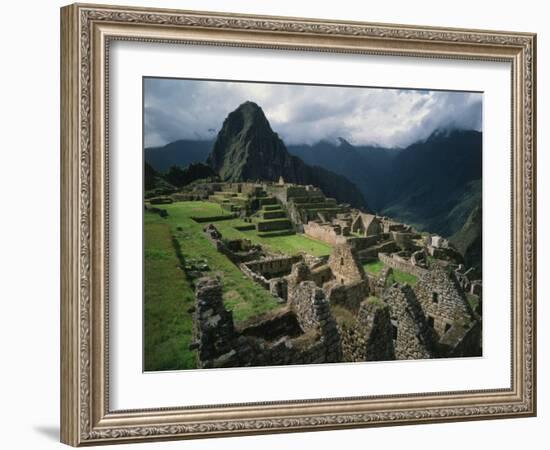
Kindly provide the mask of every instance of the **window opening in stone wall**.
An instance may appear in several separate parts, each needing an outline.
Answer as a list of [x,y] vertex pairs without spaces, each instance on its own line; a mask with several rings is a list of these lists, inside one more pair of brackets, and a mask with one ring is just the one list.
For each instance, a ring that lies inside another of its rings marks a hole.
[[392,329],[392,338],[394,341],[397,340],[398,332],[397,321],[393,320],[391,321]]

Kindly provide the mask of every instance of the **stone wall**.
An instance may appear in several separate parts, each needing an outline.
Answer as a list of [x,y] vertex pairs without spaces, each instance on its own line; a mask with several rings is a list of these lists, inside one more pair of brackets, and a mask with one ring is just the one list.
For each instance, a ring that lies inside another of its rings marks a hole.
[[265,289],[270,290],[270,283],[268,279],[262,275],[250,269],[247,264],[243,263],[239,265],[239,267],[242,273],[253,281],[261,285]]
[[309,279],[315,282],[316,286],[322,287],[326,283],[330,281],[333,277],[332,271],[328,265],[329,264],[325,264],[312,269],[311,268],[311,273]]
[[318,223],[313,221],[309,221],[308,223],[303,225],[303,230],[305,234],[313,238],[329,244],[330,245],[334,245],[346,242],[345,231],[339,225],[323,224]]
[[398,257],[391,256],[385,253],[379,253],[378,256],[379,260],[387,266],[415,276],[419,278],[429,273],[429,270],[415,265]]
[[290,275],[286,277],[288,289],[288,292],[292,292],[302,281],[311,281],[311,271],[309,266],[304,262],[299,262],[293,265]]
[[355,282],[344,284],[340,284],[336,283],[328,288],[326,292],[326,296],[330,305],[336,305],[341,306],[353,312],[358,312],[360,304],[366,299],[369,294],[369,286],[367,280],[360,280]]
[[431,270],[426,272],[419,280],[414,288],[415,293],[422,307],[427,318],[433,320],[433,327],[438,336],[442,337],[455,323],[459,325],[473,321],[473,315],[463,292],[453,272],[443,267],[437,266]]
[[301,256],[286,256],[280,257],[267,258],[248,262],[245,264],[248,269],[268,279],[271,278],[290,274],[293,265],[303,260]]
[[309,199],[320,198],[324,198],[324,195],[319,188],[316,188],[312,186],[308,186],[285,184],[281,185],[277,184],[265,184],[264,189],[267,193],[276,198],[284,204],[287,204],[289,200],[296,198]]
[[381,238],[377,235],[373,236],[366,236],[364,237],[352,236],[347,239],[347,242],[354,248],[358,251],[364,250],[373,245],[377,244],[380,239]]
[[286,301],[288,296],[288,281],[283,277],[278,278],[274,278],[269,280],[269,290],[272,295],[282,300]]
[[397,284],[388,288],[384,291],[382,300],[389,305],[393,331],[395,355],[397,359],[421,359],[432,358],[434,355],[432,350],[435,338],[432,330],[427,323],[421,307],[413,291],[409,285],[403,284]]
[[340,283],[343,284],[359,281],[365,279],[365,273],[363,268],[359,261],[356,251],[348,244],[340,244],[333,247],[332,251],[329,258],[328,263],[336,280]]
[[286,336],[293,338],[303,334],[294,312],[288,307],[282,307],[259,316],[251,318],[246,321],[241,323],[236,326],[238,333],[245,336],[251,336],[261,338],[265,340],[275,340]]
[[209,224],[204,229],[206,236],[215,247],[217,251],[227,256],[229,260],[235,264],[239,264],[255,260],[263,256],[263,251],[260,245],[253,245],[249,240],[235,240],[227,242],[227,243],[222,240],[222,235],[213,224]]
[[202,368],[239,366],[247,361],[251,356],[250,349],[245,340],[237,341],[232,314],[224,308],[222,297],[222,287],[220,281],[215,278],[201,278],[196,282],[194,319],[193,324],[193,343],[191,347],[197,350],[197,367]]
[[352,222],[351,227],[351,231],[360,234],[364,236],[369,236],[378,235],[383,232],[383,228],[379,218],[374,215],[370,214],[363,213],[359,213]]
[[350,323],[345,321],[339,322],[338,327],[341,336],[342,346],[343,360],[347,362],[376,361],[395,360],[395,353],[393,339],[393,333],[389,306],[383,302],[375,298],[370,298],[362,302],[358,311],[356,322]]
[[276,231],[281,230],[285,230],[291,228],[291,224],[290,220],[286,219],[272,219],[274,220],[261,221],[257,223],[257,230],[260,232]]
[[372,245],[363,250],[358,250],[358,255],[361,261],[367,260],[369,258],[376,257],[377,259],[380,253],[389,253],[398,252],[399,248],[396,243],[392,240],[388,240],[386,241],[380,242]]
[[316,286],[313,281],[304,281],[297,285],[289,294],[289,305],[296,314],[299,323],[304,332],[309,332],[314,331],[319,334],[325,347],[325,362],[337,362],[341,361],[341,347],[340,338],[335,321],[331,313],[329,304],[322,289]]
[[391,231],[390,233],[391,237],[402,250],[409,250],[414,248],[413,238],[416,237],[412,233],[408,232],[398,231]]
[[465,357],[482,356],[482,324],[478,321],[473,321],[466,330],[462,332],[459,338],[449,343],[450,345],[448,356],[453,357]]
[[339,334],[322,291],[312,282],[307,286],[300,286],[296,292],[292,302],[293,307],[286,307],[252,318],[236,327],[231,313],[223,306],[221,282],[215,278],[202,278],[197,281],[195,294],[196,298],[194,310],[193,341],[189,348],[197,351],[197,368],[261,366],[320,363],[341,361],[341,347]]

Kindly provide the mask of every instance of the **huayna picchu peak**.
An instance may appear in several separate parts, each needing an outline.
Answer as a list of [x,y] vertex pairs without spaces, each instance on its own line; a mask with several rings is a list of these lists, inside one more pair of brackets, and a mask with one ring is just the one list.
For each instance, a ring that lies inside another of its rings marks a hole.
[[253,102],[247,101],[230,113],[224,121],[215,141],[212,150],[207,159],[207,163],[217,172],[223,181],[252,181],[257,180],[276,181],[282,177],[287,182],[305,185],[310,184],[320,188],[326,194],[341,202],[345,202],[357,207],[367,208],[366,201],[357,187],[342,175],[338,175],[326,169],[316,166],[311,166],[305,163],[298,157],[290,154],[281,138],[273,130],[261,107]]

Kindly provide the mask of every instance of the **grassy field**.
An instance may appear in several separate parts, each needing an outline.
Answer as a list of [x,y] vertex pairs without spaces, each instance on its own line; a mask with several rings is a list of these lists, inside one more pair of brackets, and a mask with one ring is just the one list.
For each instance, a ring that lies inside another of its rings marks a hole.
[[[158,218],[157,220],[165,221],[170,225],[172,233],[179,245],[183,259],[197,259],[206,260],[211,274],[220,276],[223,285],[224,299],[226,306],[233,311],[235,321],[244,320],[250,317],[267,311],[277,306],[275,299],[264,289],[244,276],[240,270],[223,255],[217,251],[206,237],[202,230],[206,223],[197,223],[189,217],[207,217],[219,215],[223,211],[219,205],[207,202],[179,202],[163,206],[168,212],[168,217],[164,219]],[[226,222],[221,220],[215,224]]]
[[[393,275],[388,279],[388,284],[393,284],[393,282],[404,283],[414,286],[418,280],[416,276],[404,272],[397,269],[393,269]],[[367,273],[376,274],[385,266],[381,261],[377,260],[375,261],[363,264],[363,268]]]
[[[216,227],[225,239],[248,239],[256,244],[260,244],[275,252],[284,253],[288,255],[294,255],[300,252],[305,252],[314,256],[322,256],[330,254],[331,246],[322,242],[311,238],[302,234],[297,234],[286,236],[273,236],[265,237],[259,236],[256,230],[241,231],[234,228],[239,226],[248,225],[250,224],[241,219],[233,219],[229,220],[222,220],[215,222]],[[168,209],[170,215],[171,210],[177,211],[179,215],[183,214],[189,217],[213,217],[224,213],[220,206],[214,203],[206,202],[180,202],[172,204]]]
[[[144,364],[146,370],[162,370],[191,368],[195,367],[194,354],[187,349],[191,338],[192,316],[186,311],[194,302],[193,287],[179,267],[185,260],[198,259],[206,261],[210,270],[209,274],[219,275],[222,279],[224,301],[228,309],[232,310],[236,321],[241,321],[279,306],[271,294],[244,276],[239,269],[213,247],[201,230],[207,223],[197,223],[190,217],[209,217],[222,215],[226,213],[218,204],[207,202],[180,202],[161,206],[168,211],[168,218],[161,218],[158,214],[144,213],[145,274],[144,339]],[[316,255],[328,254],[331,250],[328,245],[300,235],[269,237],[258,237],[255,230],[237,231],[233,226],[246,224],[241,219],[233,219],[214,222],[222,234],[229,239],[245,238],[269,247],[275,251],[292,254],[304,251]],[[177,258],[175,245],[181,250],[182,263]]]
[[384,267],[383,263],[377,259],[376,261],[371,262],[363,264],[363,267],[365,271],[369,273],[376,274]]
[[186,310],[194,303],[193,289],[178,266],[179,262],[173,246],[169,225],[156,215],[146,213],[144,227],[146,236],[144,254],[144,367],[146,371],[155,370],[186,369],[195,367],[195,361],[193,353],[187,349],[191,339],[192,317]]
[[408,284],[412,286],[416,285],[416,284],[418,280],[416,276],[401,271],[397,269],[393,269],[393,277],[395,281],[395,282]]
[[[195,260],[205,261],[210,270],[204,274],[221,276],[223,285],[223,296],[226,307],[233,311],[235,321],[241,321],[270,310],[278,306],[275,298],[264,289],[244,276],[240,270],[223,255],[216,251],[201,229],[208,223],[196,223],[191,217],[212,217],[227,214],[218,204],[209,202],[179,202],[159,206],[169,213],[165,219],[154,213],[144,213],[144,362],[145,370],[175,370],[195,367],[194,353],[188,350],[191,339],[192,315],[187,311],[194,301],[194,288],[180,268],[186,261]],[[230,239],[245,238],[268,247],[273,251],[289,254],[295,254],[302,251],[315,255],[326,255],[330,253],[330,246],[302,235],[260,237],[255,230],[239,231],[233,227],[247,223],[239,219],[215,221],[216,226],[225,237]]]

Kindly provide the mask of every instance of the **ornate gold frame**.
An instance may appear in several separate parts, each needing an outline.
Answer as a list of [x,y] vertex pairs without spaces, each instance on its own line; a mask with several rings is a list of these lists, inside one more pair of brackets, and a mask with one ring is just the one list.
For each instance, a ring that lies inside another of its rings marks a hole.
[[[61,405],[61,441],[74,446],[151,440],[206,437],[465,420],[529,416],[536,415],[535,263],[536,257],[535,133],[536,38],[533,34],[320,20],[75,4],[61,9]],[[107,147],[108,125],[106,68],[110,41],[128,40],[208,44],[212,45],[446,58],[507,61],[512,65],[512,360],[512,384],[509,389],[405,395],[380,397],[245,404],[241,405],[111,412],[108,399],[107,266]]]

